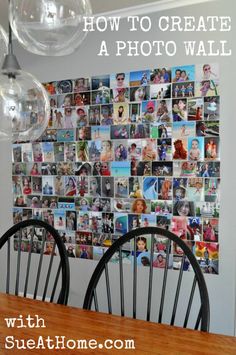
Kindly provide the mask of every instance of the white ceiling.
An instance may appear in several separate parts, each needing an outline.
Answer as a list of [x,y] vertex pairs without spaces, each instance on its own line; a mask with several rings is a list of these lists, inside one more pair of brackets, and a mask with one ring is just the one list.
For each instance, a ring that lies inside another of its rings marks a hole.
[[90,0],[92,5],[93,13],[97,14],[98,13],[103,13],[105,12],[118,10],[129,7],[134,7],[148,3],[157,3],[164,0],[117,0]]
[[[206,2],[216,0],[90,0],[93,12],[93,14],[105,14],[109,13],[112,15],[118,15],[124,17],[131,14],[136,15],[140,15],[154,12],[159,10],[163,10],[177,7],[184,6]],[[7,31],[8,25],[8,0],[0,0],[0,23]],[[41,0],[34,0],[37,1]]]

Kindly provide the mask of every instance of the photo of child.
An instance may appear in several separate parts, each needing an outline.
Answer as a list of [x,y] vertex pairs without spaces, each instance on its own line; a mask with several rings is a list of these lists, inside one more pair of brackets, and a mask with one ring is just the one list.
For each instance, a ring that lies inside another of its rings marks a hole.
[[194,138],[190,137],[192,138],[188,138],[188,159],[191,161],[196,161],[203,160],[204,154],[204,140],[202,137]]
[[148,139],[150,140],[146,140],[142,141],[142,160],[147,161],[152,161],[157,159],[157,141],[154,139]]
[[123,104],[118,103],[114,103],[113,106],[114,113],[113,116],[113,123],[114,125],[127,124],[129,120],[129,107],[128,103],[121,103]]
[[219,137],[209,137],[205,138],[205,159],[210,161],[211,160],[219,160]]

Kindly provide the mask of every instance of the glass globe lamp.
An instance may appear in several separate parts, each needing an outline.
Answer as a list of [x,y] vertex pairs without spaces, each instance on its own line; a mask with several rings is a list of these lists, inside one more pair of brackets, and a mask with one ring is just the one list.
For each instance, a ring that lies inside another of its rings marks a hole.
[[7,41],[8,43],[7,35],[3,28],[2,27],[1,25],[0,28],[0,66],[1,66],[5,55],[7,52]]
[[92,12],[91,7],[90,0],[42,0],[38,1],[34,0],[10,0],[10,14],[9,18],[12,29],[16,37],[25,49],[31,52],[39,55],[56,56],[66,55],[74,52],[86,36],[87,32],[83,32],[84,23],[83,16],[91,16]]
[[38,139],[44,132],[48,125],[50,110],[50,106],[48,96],[46,91],[39,81],[30,74],[19,69],[17,72],[9,74],[4,73],[4,70],[0,75],[0,140],[13,140],[14,142],[27,141],[33,141]]

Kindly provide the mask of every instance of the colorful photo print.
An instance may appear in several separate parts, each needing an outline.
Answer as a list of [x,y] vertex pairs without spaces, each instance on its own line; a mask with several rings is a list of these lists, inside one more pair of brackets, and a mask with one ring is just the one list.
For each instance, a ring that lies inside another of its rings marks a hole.
[[206,137],[213,136],[219,136],[219,122],[217,121],[200,121],[196,123],[196,132],[197,136],[208,136]]
[[196,177],[197,173],[197,162],[187,161],[185,162],[173,162],[173,172],[174,176],[179,177]]
[[202,162],[198,162],[197,169],[197,176],[204,177],[220,177],[220,162],[206,162],[208,163]]
[[188,229],[190,232],[190,234],[194,240],[195,241],[201,241],[202,239],[202,219],[198,217],[189,217],[188,220]]
[[114,152],[115,160],[118,161],[123,161],[127,160],[128,154],[128,147],[127,142],[121,141],[115,141],[114,148]]
[[218,243],[212,243],[200,242],[196,242],[195,256],[200,259],[204,259],[206,265],[209,265],[211,259],[212,260],[218,260],[219,256],[219,247]]
[[58,95],[57,98],[58,108],[68,108],[74,106],[74,99],[73,94],[61,94],[63,95]]
[[193,201],[185,200],[176,200],[178,201],[174,202],[173,209],[173,215],[176,216],[195,216],[195,206]]
[[75,250],[76,246],[73,244],[65,244],[67,255],[68,257],[72,257],[75,258]]
[[[136,139],[149,138],[150,136],[150,125],[148,124],[140,124],[134,125],[136,124],[131,124],[130,127],[130,138],[132,139]],[[127,136],[128,138],[128,133]]]
[[172,199],[172,179],[166,178],[161,178],[163,177],[159,178],[158,179],[158,199],[163,200],[168,200]]
[[188,160],[193,161],[202,161],[204,158],[204,140],[202,137],[192,138],[194,137],[189,137],[188,140]]
[[187,178],[174,178],[173,181],[173,199],[176,201],[185,199],[187,194],[188,180]]
[[212,202],[219,203],[220,199],[220,179],[212,178],[206,178],[205,181],[205,201],[208,202]]
[[115,213],[114,215],[115,233],[115,234],[119,234],[123,235],[127,233],[128,229],[128,218],[127,213]]
[[158,139],[157,142],[158,148],[157,146],[158,157],[160,161],[168,161],[172,160],[172,143],[171,139]]
[[129,79],[130,73],[125,73],[121,72],[119,73],[111,74],[110,77],[110,88],[125,88],[129,87]]
[[152,165],[152,175],[155,176],[173,176],[173,163],[171,162],[153,162]]
[[98,261],[100,260],[108,248],[99,247],[95,246],[93,246],[93,260]]
[[43,161],[46,162],[53,162],[55,161],[54,156],[54,146],[52,142],[44,142],[42,143],[43,155]]
[[219,137],[209,137],[205,138],[205,159],[210,161],[213,160],[219,160],[220,156],[219,157],[220,144]]
[[89,125],[89,126],[98,125],[100,124],[100,105],[90,105],[88,109]]
[[143,183],[143,179],[140,177],[130,177],[129,180],[129,197],[132,198],[142,198],[143,196],[143,187],[142,189]]
[[113,117],[113,123],[114,125],[127,124],[129,120],[129,107],[128,103],[114,103],[113,106],[113,112],[114,110]]
[[80,93],[74,94],[74,106],[79,106],[90,105],[91,101],[91,93],[89,92],[83,92],[85,93]]
[[141,102],[145,100],[149,100],[150,96],[150,88],[145,86],[141,86],[137,87],[131,87],[130,90],[130,101]]
[[166,99],[168,100],[157,100],[156,103],[156,121],[159,122],[168,122],[172,121],[172,100]]
[[219,224],[219,220],[215,218],[210,218],[212,219],[203,219],[203,240],[207,242],[218,242]]
[[217,80],[204,80],[196,83],[195,87],[196,85],[195,95],[198,96],[206,97],[207,96],[218,96],[219,94],[219,81]]
[[83,127],[85,126],[78,128],[76,130],[76,140],[78,141],[91,140],[91,131],[92,127]]
[[134,161],[135,160],[131,161],[131,175],[134,176],[151,176],[151,165],[152,167],[151,161],[148,162],[147,160],[146,162],[140,161],[142,162]]
[[142,160],[145,161],[152,161],[157,159],[157,140],[155,139],[147,139],[142,141]]
[[187,146],[187,139],[185,138],[181,139],[173,139],[173,159],[176,160],[186,160],[188,156]]
[[111,139],[128,139],[129,137],[129,125],[113,125],[115,126],[111,126]]
[[129,122],[132,123],[141,123],[141,114],[140,112],[141,108],[139,103],[131,103],[133,104],[129,104]]
[[22,177],[17,175],[18,176],[12,176],[12,191],[14,195],[21,195],[22,193]]
[[56,84],[56,93],[59,94],[72,93],[73,91],[73,84],[72,80],[60,80],[62,81],[57,81]]
[[158,200],[154,200],[152,201],[151,202],[151,210],[153,213],[154,211],[157,216],[159,215],[168,216],[170,218],[172,214],[172,201],[164,201]]
[[76,257],[78,258],[85,259],[89,260],[90,258],[92,261],[93,257],[93,248],[91,246],[83,245],[76,245]]
[[[28,197],[21,195],[16,195],[18,196],[14,196],[13,199],[13,206],[16,207],[27,207],[26,198]],[[15,208],[12,209],[15,210]],[[32,212],[31,215],[32,217]]]
[[145,86],[149,85],[150,79],[150,70],[143,70],[145,71],[140,71],[130,72],[130,86]]
[[170,83],[171,81],[171,70],[170,68],[162,67],[164,68],[160,68],[151,70],[150,75],[150,84],[155,84]]
[[187,99],[183,98],[184,99],[173,99],[172,102],[172,110],[173,120],[174,122],[179,121],[186,121],[187,119]]
[[203,98],[190,98],[192,99],[188,99],[187,104],[188,117],[188,121],[196,121],[203,120],[204,115],[203,110],[204,109]]
[[153,200],[158,199],[158,178],[152,177],[145,177],[143,180],[143,195],[146,200]]
[[204,201],[204,182],[202,178],[190,178],[188,182],[187,195],[188,196],[186,196],[188,200],[197,202],[200,201]]
[[158,134],[158,138],[162,139],[171,138],[172,136],[172,125],[169,123],[158,123],[157,126]]
[[218,96],[211,96],[209,97],[205,97],[204,100],[204,117],[205,121],[215,121],[220,119],[220,97]]
[[58,175],[74,175],[74,166],[72,162],[59,162],[57,165],[57,169]]
[[58,142],[73,142],[75,137],[74,132],[75,134],[74,130],[67,130],[61,129],[63,130],[59,130],[57,131],[58,137]]
[[49,96],[50,108],[52,109],[53,108],[57,108],[57,96],[55,95],[51,95],[53,96]]
[[169,84],[159,84],[155,85],[151,85],[150,88],[150,98],[153,99],[161,100],[170,98],[171,96],[171,85]]
[[188,82],[186,83],[176,83],[172,85],[172,95],[174,98],[187,97],[191,98],[194,97],[194,89],[195,83],[193,82]]
[[141,227],[141,215],[137,214],[128,214],[128,230],[130,231],[138,228]]
[[101,108],[101,125],[112,125],[113,123],[113,105],[102,105]]
[[102,90],[110,88],[110,76],[108,75],[104,75],[102,76],[95,76],[91,78],[92,86],[92,90]]
[[155,101],[143,101],[141,105],[142,117],[142,122],[145,123],[154,123],[156,119],[155,105]]
[[[32,150],[32,146],[31,143],[27,143],[23,145],[22,146],[22,160],[20,161],[27,163],[32,162],[33,160]],[[14,156],[14,151],[13,154]]]
[[42,142],[48,141],[49,142],[56,142],[57,140],[57,130],[55,129],[48,129],[43,133],[42,138]]
[[91,90],[90,89],[90,79],[88,78],[78,78],[74,80],[74,84],[73,91],[76,93],[87,91]]
[[44,88],[46,89],[50,96],[51,95],[55,95],[56,93],[56,82],[49,82],[47,83],[43,83]]
[[115,103],[120,103],[129,102],[129,88],[114,88],[111,92],[111,101]]
[[114,197],[119,198],[124,198],[128,197],[128,191],[129,185],[128,178],[121,178],[118,177],[114,178]]
[[61,209],[71,210],[75,210],[75,204],[74,200],[75,201],[73,197],[58,197],[58,208]]
[[212,217],[219,218],[219,213],[220,205],[219,203],[205,202],[197,202],[196,205],[196,216],[210,218]]
[[91,102],[91,103],[95,105],[100,104],[108,104],[110,101],[110,89],[109,89],[103,88],[105,89],[100,89],[96,91],[92,91]]
[[185,216],[174,216],[172,219],[171,227],[171,231],[179,237],[184,240],[187,240],[188,238],[188,218]]
[[89,184],[88,177],[86,176],[81,176],[83,175],[79,176],[78,175],[77,182],[77,194],[82,197],[84,196],[88,196],[89,192]]
[[210,63],[208,64],[197,64],[196,67],[196,76],[195,80],[197,81],[208,80],[212,80],[219,79],[219,64],[217,63]]
[[171,71],[172,75],[172,82],[174,83],[179,82],[194,81],[195,79],[195,66],[193,65],[186,65],[184,66],[172,67]]
[[23,219],[23,209],[21,208],[13,208],[13,223],[16,224],[22,221]]
[[173,128],[172,132],[173,138],[182,138],[194,136],[196,132],[196,127],[195,122],[182,121],[180,122],[173,122]]
[[114,162],[111,162],[111,175],[115,177],[126,177],[130,176],[131,163],[127,161],[122,162],[118,161],[116,162],[112,161]]

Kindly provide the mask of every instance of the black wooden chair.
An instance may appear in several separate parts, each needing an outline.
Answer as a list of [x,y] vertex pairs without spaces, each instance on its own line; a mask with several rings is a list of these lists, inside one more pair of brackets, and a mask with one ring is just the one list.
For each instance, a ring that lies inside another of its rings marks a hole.
[[[1,260],[6,259],[5,272],[1,269],[1,277],[6,276],[6,293],[36,299],[40,299],[43,301],[55,302],[66,305],[68,300],[70,281],[70,272],[68,258],[64,244],[58,233],[52,226],[41,220],[27,220],[16,224],[7,231],[0,239]],[[55,257],[57,250],[60,258]],[[13,238],[13,247],[11,242]]]
[[[159,323],[167,323],[171,325],[176,325],[198,329],[205,331],[209,331],[209,321],[210,313],[208,293],[205,281],[199,264],[191,250],[182,239],[169,231],[158,227],[147,227],[133,230],[118,239],[114,243],[104,254],[97,265],[90,280],[84,300],[83,308],[99,310],[102,303],[102,311],[108,311],[108,313],[118,313],[122,316],[127,315],[125,295],[130,297],[130,315],[136,318],[140,308],[145,308],[145,319],[155,321]],[[138,257],[134,257],[137,253],[137,244],[138,237],[148,237],[151,239],[150,243],[149,256],[144,259],[146,267],[139,267],[137,264]],[[153,262],[157,254],[154,251],[156,240],[161,237],[166,243],[166,247],[164,255],[166,262],[159,271],[154,271]],[[142,283],[140,293],[139,272],[145,272],[146,282],[146,295],[144,299],[146,306],[137,307],[138,296],[145,291]],[[131,241],[133,244],[130,251],[132,262],[131,261],[132,268],[123,262],[124,252],[124,245]],[[177,271],[169,271],[172,258],[178,259]],[[127,292],[124,285],[128,275],[128,271],[132,271],[132,275],[128,282],[128,289]],[[110,261],[114,260],[114,254],[120,265],[112,265]],[[191,266],[192,272],[186,272],[186,263]],[[99,283],[103,283],[103,290],[99,293]],[[104,309],[104,290],[106,290],[106,305]],[[113,310],[113,299],[119,312]],[[116,292],[112,292],[112,288],[118,283]],[[159,302],[157,296],[153,291],[159,291]],[[174,256],[176,249],[178,245],[178,256]],[[183,284],[183,279],[187,276],[186,285]],[[199,293],[195,292],[198,287]],[[154,276],[158,279],[154,281]],[[137,285],[139,289],[137,294]],[[179,251],[181,247],[181,254]]]

